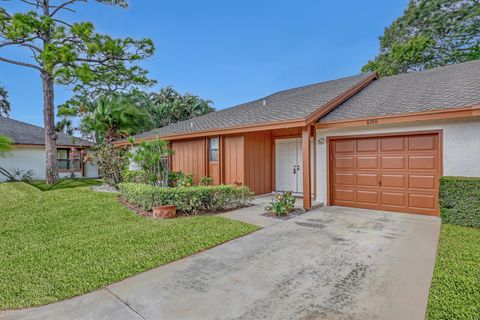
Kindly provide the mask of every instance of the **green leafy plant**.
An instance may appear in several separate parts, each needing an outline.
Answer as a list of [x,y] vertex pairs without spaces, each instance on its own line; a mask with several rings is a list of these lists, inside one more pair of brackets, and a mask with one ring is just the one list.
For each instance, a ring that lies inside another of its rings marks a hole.
[[442,177],[440,181],[439,202],[442,221],[444,223],[473,227],[480,227],[480,178],[468,177]]
[[12,145],[13,142],[12,141],[9,137],[1,135],[0,136],[0,156],[4,152],[10,151],[14,149]]
[[296,200],[291,191],[287,192],[281,193],[276,193],[274,197],[270,203],[264,209],[278,216],[283,216],[287,215],[293,211],[295,207],[295,200]]
[[204,177],[206,176],[200,178],[200,180],[199,185],[202,186],[209,186],[213,185],[214,180],[213,179],[212,177]]
[[91,159],[97,164],[98,170],[100,175],[107,184],[115,187],[119,183],[123,181],[122,173],[127,169],[129,162],[127,154],[128,152],[127,148],[123,147],[116,147],[110,144],[104,145],[103,143],[102,145],[98,145],[92,148]]
[[168,161],[167,157],[173,152],[168,147],[168,141],[157,139],[152,141],[143,141],[129,153],[129,157],[135,164],[141,168],[148,183],[158,186],[166,187],[168,184]]
[[232,209],[245,206],[249,204],[253,201],[253,193],[246,187],[236,187],[228,185],[216,186],[195,186],[187,188],[170,188],[158,187],[144,184],[128,183],[122,183],[118,186],[123,199],[145,210],[152,210],[153,207],[167,205],[175,205],[180,213],[188,214],[209,213]]
[[183,187],[189,187],[193,186],[193,181],[194,179],[193,174],[186,175],[182,173],[178,178],[177,180],[176,187],[182,188]]
[[144,171],[142,170],[133,170],[125,169],[122,173],[122,178],[123,182],[132,183],[147,183],[147,179]]

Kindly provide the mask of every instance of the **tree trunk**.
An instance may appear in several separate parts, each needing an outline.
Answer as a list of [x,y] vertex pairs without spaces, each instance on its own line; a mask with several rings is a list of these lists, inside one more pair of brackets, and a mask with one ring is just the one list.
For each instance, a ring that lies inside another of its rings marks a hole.
[[57,135],[55,130],[54,109],[54,81],[52,75],[44,70],[41,75],[43,84],[44,106],[43,112],[44,114],[45,141],[46,155],[46,182],[49,184],[55,183],[58,179],[57,153],[56,144]]

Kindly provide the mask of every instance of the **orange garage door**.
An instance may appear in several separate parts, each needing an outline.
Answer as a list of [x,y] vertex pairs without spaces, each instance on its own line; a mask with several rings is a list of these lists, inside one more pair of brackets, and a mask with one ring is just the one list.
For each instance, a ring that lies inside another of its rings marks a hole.
[[439,178],[441,174],[440,134],[430,132],[405,135],[375,136],[352,138],[331,138],[329,146],[330,154],[330,204],[371,209],[414,213],[432,215],[438,215],[438,194]]

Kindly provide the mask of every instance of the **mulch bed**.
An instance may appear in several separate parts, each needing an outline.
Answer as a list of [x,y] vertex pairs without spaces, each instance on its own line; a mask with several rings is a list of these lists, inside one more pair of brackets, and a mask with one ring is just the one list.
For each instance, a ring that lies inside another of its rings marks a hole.
[[[125,200],[120,196],[118,196],[118,201],[130,210],[139,215],[143,217],[148,217],[153,218],[153,212],[151,211],[146,211],[131,203]],[[223,210],[224,211],[210,212],[211,211],[205,212],[200,211],[195,214],[196,215],[203,215],[218,214],[235,210],[251,206],[252,205],[249,205],[242,207]],[[178,217],[182,217],[193,216],[188,214],[179,212],[177,210],[177,219]]]
[[281,220],[288,220],[295,217],[303,214],[304,212],[305,214],[305,210],[301,208],[295,208],[292,212],[285,216],[278,216],[273,213],[269,212],[266,212],[261,215],[264,216],[272,218],[275,218]]

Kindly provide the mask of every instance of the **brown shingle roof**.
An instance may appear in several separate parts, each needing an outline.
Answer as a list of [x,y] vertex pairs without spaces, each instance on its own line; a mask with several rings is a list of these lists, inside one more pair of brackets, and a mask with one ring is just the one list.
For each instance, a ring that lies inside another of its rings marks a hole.
[[349,99],[321,118],[319,122],[365,118],[418,112],[431,111],[476,105],[480,105],[480,60],[462,63],[416,72],[381,78],[373,82],[367,87]]

